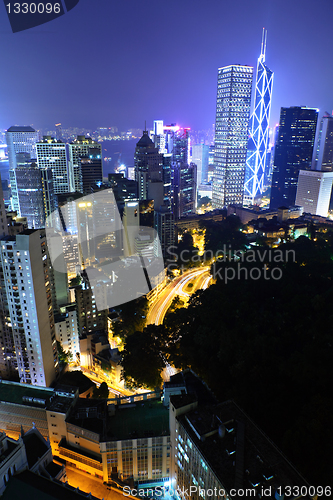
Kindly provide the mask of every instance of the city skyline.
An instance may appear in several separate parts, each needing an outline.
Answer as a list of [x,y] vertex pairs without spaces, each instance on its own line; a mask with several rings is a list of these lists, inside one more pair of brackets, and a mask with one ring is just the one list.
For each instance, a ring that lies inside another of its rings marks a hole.
[[[6,69],[1,83],[0,128],[7,128],[14,124],[32,124],[39,129],[60,122],[65,126],[97,127],[110,124],[126,130],[129,126],[143,127],[143,120],[164,119],[165,123],[176,123],[196,129],[207,129],[214,123],[217,68],[231,64],[255,65],[257,56],[257,41],[264,26],[268,30],[270,53],[270,66],[274,68],[275,76],[271,126],[277,123],[281,107],[300,105],[320,108],[321,114],[333,108],[328,83],[333,76],[324,50],[325,33],[319,30],[315,39],[306,35],[313,27],[313,22],[323,26],[333,6],[325,1],[313,16],[310,3],[289,5],[286,1],[271,5],[261,1],[252,6],[242,1],[238,8],[211,0],[209,8],[183,0],[177,8],[177,17],[172,8],[166,11],[163,7],[149,2],[143,13],[134,3],[129,10],[127,5],[116,2],[111,5],[105,0],[93,4],[88,0],[81,0],[74,10],[46,25],[16,34],[9,32],[9,22],[5,15],[1,16],[0,30],[3,41],[8,47],[4,54],[3,64]],[[237,20],[237,31],[231,23],[220,29],[220,20],[226,17]],[[154,43],[161,46],[162,55],[154,65]],[[99,70],[99,79],[89,63],[92,57]],[[193,25],[198,27],[193,38]],[[191,22],[186,22],[190,12]],[[176,57],[179,50],[183,57]],[[175,35],[169,36],[170,28]],[[145,80],[139,77],[145,73]],[[142,51],[147,53],[142,59]]]

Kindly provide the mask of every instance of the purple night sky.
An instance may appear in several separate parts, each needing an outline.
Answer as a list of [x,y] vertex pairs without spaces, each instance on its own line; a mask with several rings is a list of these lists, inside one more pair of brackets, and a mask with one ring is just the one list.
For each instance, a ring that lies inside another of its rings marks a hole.
[[0,6],[1,11],[0,24],[2,67],[0,83],[0,129],[16,124],[52,128],[55,122],[62,122],[64,128],[72,126],[91,128],[102,126],[117,126],[121,131],[131,127],[143,128],[145,119],[150,127],[155,118],[197,129],[209,129],[215,120],[215,104],[218,67],[230,64],[246,64],[255,66],[260,50],[262,27],[268,28],[266,63],[275,73],[272,107],[271,126],[279,121],[280,106],[303,105],[320,108],[320,113],[333,110],[333,59],[330,36],[330,23],[333,16],[333,4],[331,0],[239,0],[235,2],[224,0],[142,0],[80,0],[79,4],[69,13],[47,24],[16,34],[11,32],[4,5]]

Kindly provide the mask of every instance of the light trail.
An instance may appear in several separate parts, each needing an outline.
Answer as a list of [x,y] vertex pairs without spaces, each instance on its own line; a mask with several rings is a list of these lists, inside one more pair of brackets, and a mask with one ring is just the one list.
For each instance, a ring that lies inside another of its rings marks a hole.
[[[198,279],[203,275],[209,271],[209,267],[204,268],[197,269],[195,270],[187,271],[186,274],[178,278],[174,282],[169,285],[170,291],[168,291],[166,296],[162,299],[157,299],[151,309],[147,323],[150,324],[155,324],[157,325],[162,324],[166,313],[176,295],[181,295],[184,297],[189,298],[191,294],[185,291],[184,289],[191,280]],[[198,288],[199,282],[197,282],[196,286],[193,287],[193,292]],[[161,294],[162,296],[165,295],[165,289]]]

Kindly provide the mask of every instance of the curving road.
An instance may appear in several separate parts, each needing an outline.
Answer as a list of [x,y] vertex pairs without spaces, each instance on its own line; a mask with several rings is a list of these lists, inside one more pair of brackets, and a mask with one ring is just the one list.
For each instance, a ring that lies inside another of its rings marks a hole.
[[[166,313],[171,304],[173,299],[178,295],[187,300],[188,300],[189,296],[199,289],[206,289],[211,278],[209,271],[210,267],[206,267],[198,268],[187,271],[167,285],[162,291],[151,307],[147,316],[147,324],[154,324],[158,325],[162,324]],[[194,286],[190,289],[186,288],[191,281]]]

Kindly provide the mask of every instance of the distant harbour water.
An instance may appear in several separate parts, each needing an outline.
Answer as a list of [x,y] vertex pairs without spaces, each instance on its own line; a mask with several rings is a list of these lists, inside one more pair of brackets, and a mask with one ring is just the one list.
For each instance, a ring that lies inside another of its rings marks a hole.
[[[108,173],[113,173],[117,165],[123,164],[127,167],[134,167],[134,160],[135,146],[139,139],[132,139],[130,140],[105,141],[101,143],[102,147],[103,163],[103,173],[104,177],[107,177]],[[104,158],[110,158],[110,161],[105,161]]]
[[[132,139],[130,140],[123,140],[105,141],[101,143],[102,147],[103,165],[103,174],[106,178],[109,173],[113,173],[118,165],[123,164],[127,167],[134,167],[134,160],[135,146],[139,139]],[[9,179],[9,164],[8,159],[0,159],[0,172],[2,180]],[[109,158],[109,161],[105,161],[104,158]]]

